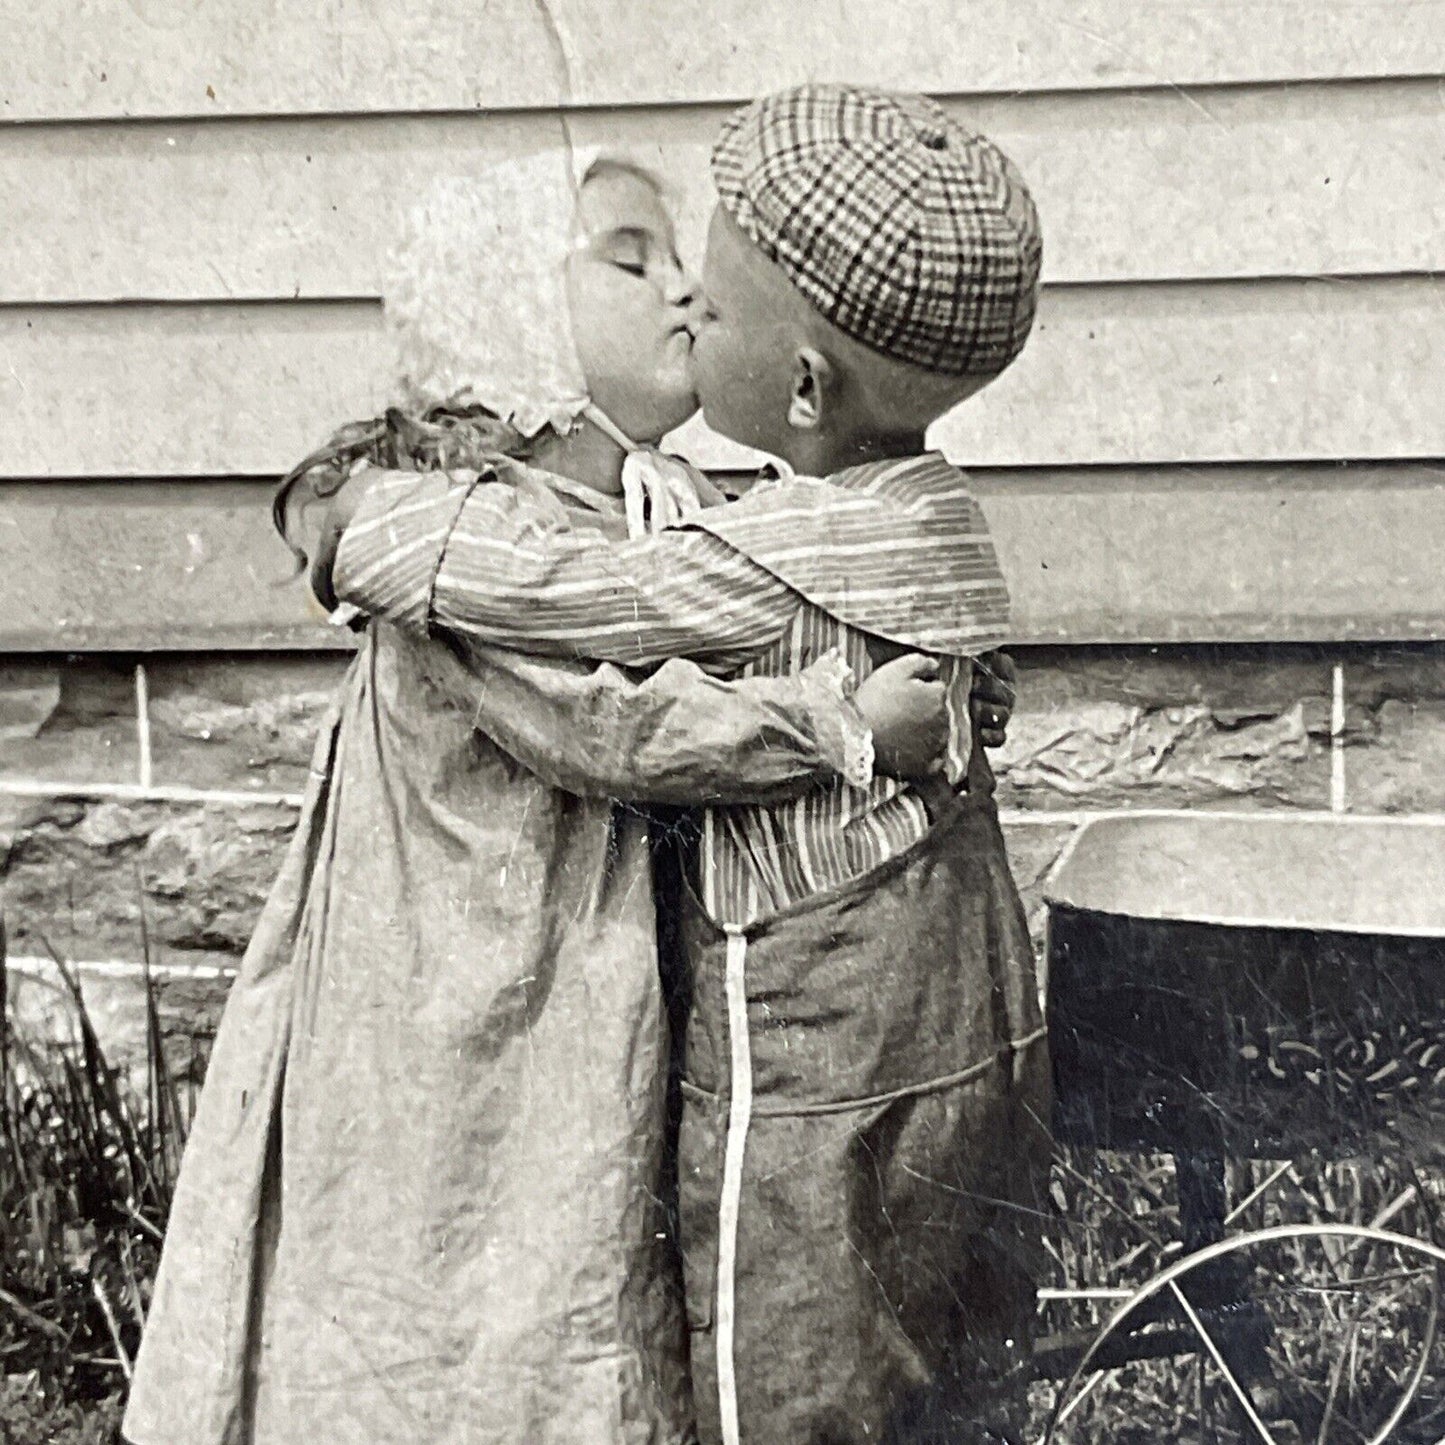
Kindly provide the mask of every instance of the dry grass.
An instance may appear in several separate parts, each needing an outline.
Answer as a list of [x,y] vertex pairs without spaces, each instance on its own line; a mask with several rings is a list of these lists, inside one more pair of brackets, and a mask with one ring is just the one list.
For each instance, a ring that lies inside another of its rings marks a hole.
[[[1413,1407],[1389,1438],[1400,1445],[1438,1445],[1445,1436],[1445,1342],[1432,1325],[1435,1272],[1423,1259],[1385,1248],[1295,1238],[1250,1251],[1248,1283],[1274,1334],[1263,1354],[1272,1383],[1254,1388],[1275,1440],[1350,1445],[1373,1439],[1399,1401],[1412,1394]],[[1178,1200],[1172,1163],[1165,1157],[1062,1152],[1053,1187],[1061,1224],[1050,1245],[1055,1264],[1054,1287],[1134,1288],[1180,1257]],[[1229,1168],[1230,1232],[1315,1222],[1374,1224],[1410,1237],[1435,1238],[1445,1201],[1445,1179],[1424,1176],[1407,1161],[1287,1164],[1245,1160]],[[1101,1376],[1085,1402],[1056,1436],[1061,1445],[1138,1445],[1166,1441],[1189,1445],[1231,1445],[1260,1439],[1237,1409],[1223,1376],[1202,1353],[1136,1363]],[[1096,1328],[1109,1316],[1115,1301],[1050,1301],[1044,1313],[1050,1330]],[[1052,1381],[1035,1388],[1034,1430],[1041,1436],[1058,1390]],[[1161,1326],[1185,1323],[1173,1309]]]
[[[0,1050],[0,1445],[116,1445],[129,1368],[135,1354],[193,1098],[181,1097],[167,1070],[154,994],[147,990],[150,1042],[143,1090],[130,1091],[106,1058],[72,971],[55,959],[70,996],[74,1037],[66,1047],[41,1046],[21,1036],[5,1008]],[[1426,1339],[1433,1275],[1389,1253],[1299,1242],[1274,1245],[1258,1257],[1253,1278],[1275,1334],[1268,1355],[1278,1389],[1271,1426],[1278,1442],[1351,1445],[1368,1440],[1424,1361],[1412,1415],[1391,1438],[1398,1445],[1438,1445],[1445,1436],[1445,1341]],[[1178,1203],[1172,1164],[1164,1158],[1061,1152],[1053,1183],[1060,1224],[1051,1241],[1055,1286],[1132,1288],[1178,1257]],[[1399,1233],[1430,1237],[1445,1206],[1445,1178],[1395,1164],[1231,1165],[1229,1191],[1238,1231],[1304,1220],[1380,1223]],[[1103,1376],[1058,1438],[1062,1445],[1233,1445],[1257,1438],[1238,1417],[1217,1372],[1194,1357],[1141,1362]],[[1110,1308],[1108,1302],[1070,1300],[1045,1306],[1047,1330],[1095,1328]],[[1035,1388],[1031,1445],[1040,1439],[1058,1388],[1046,1380]],[[0,1009],[7,1002],[0,930]]]
[[30,1041],[13,1025],[6,995],[3,930],[0,924],[0,1269],[0,1445],[80,1444],[117,1440],[120,1409],[147,1306],[191,1103],[180,1098],[167,1068],[154,992],[147,986],[148,1049],[143,1101],[128,1088],[104,1054],[75,974],[58,955],[51,954],[70,997],[73,1035],[68,1047]]

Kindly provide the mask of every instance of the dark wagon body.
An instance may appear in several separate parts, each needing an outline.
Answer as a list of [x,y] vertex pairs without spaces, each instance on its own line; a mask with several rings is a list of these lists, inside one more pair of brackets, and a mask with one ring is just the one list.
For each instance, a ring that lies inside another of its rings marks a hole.
[[1318,1152],[1334,1157],[1408,1147],[1445,1148],[1445,826],[1413,822],[1219,817],[1110,818],[1088,827],[1052,882],[1048,940],[1051,1041],[1058,1088],[1056,1127],[1061,1137],[1103,1149],[1222,1150],[1229,1155],[1284,1159]]
[[[1056,1081],[1055,1132],[1063,1147],[1175,1156],[1181,1242],[1186,1255],[1225,1238],[1227,1160],[1385,1160],[1430,1168],[1445,1163],[1445,824],[1431,820],[1164,814],[1100,820],[1083,829],[1050,880],[1047,948],[1050,1040]],[[1200,1269],[1189,1289],[1204,1323],[1241,1379],[1260,1378],[1268,1322],[1251,1301],[1248,1264],[1236,1256]],[[1090,1363],[1105,1368],[1149,1356],[1200,1350],[1200,1336],[1162,1294],[1119,1329]],[[1040,1365],[1064,1375],[1078,1358],[1079,1336],[1056,1336],[1042,1343]]]

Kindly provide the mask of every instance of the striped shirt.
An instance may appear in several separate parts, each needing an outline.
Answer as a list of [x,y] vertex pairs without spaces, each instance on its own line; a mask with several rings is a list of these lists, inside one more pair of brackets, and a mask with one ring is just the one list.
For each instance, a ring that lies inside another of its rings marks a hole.
[[[746,924],[872,868],[919,839],[929,828],[928,812],[913,788],[881,775],[860,788],[843,781],[813,789],[791,802],[767,806],[739,805],[705,809],[697,878],[703,903],[718,922]],[[773,676],[796,673],[832,649],[839,652],[857,678],[864,678],[873,668],[865,633],[845,626],[819,608],[806,604],[797,608],[786,630],[766,650],[744,667],[741,675]],[[941,667],[951,730],[945,772],[956,785],[966,772],[970,739],[968,701],[973,674],[964,660],[948,658]]]
[[[860,681],[874,666],[867,633],[834,613],[857,613],[857,593],[819,567],[796,578],[814,597],[782,580],[777,555],[797,547],[763,550],[766,566],[700,525],[621,542],[574,526],[538,474],[520,466],[508,469],[506,484],[479,485],[438,473],[383,473],[371,484],[337,554],[337,595],[368,613],[417,630],[433,629],[526,651],[646,667],[683,655],[718,673],[793,675],[835,649]],[[922,836],[929,826],[927,810],[913,787],[891,779],[858,777],[820,786],[787,804],[706,808],[697,879],[705,906],[719,923],[747,923],[875,867]],[[853,468],[828,480],[833,492],[916,508],[939,495],[945,483],[966,499],[958,472],[932,455]],[[880,600],[863,603],[901,619],[922,590],[950,599],[968,580],[940,578],[934,565],[916,570],[909,555],[893,554],[877,575]],[[966,771],[971,744],[968,698],[973,674],[968,658],[956,652],[942,659],[950,726],[946,774],[956,786]],[[785,508],[808,482],[766,481],[735,508],[740,517],[768,510],[768,500],[748,506],[755,493],[777,488],[772,502]],[[998,639],[992,622],[979,630],[979,650]],[[975,508],[954,530],[980,528]],[[703,515],[725,525],[730,506]],[[815,545],[803,554],[826,557],[827,547]],[[831,513],[807,514],[827,527]]]

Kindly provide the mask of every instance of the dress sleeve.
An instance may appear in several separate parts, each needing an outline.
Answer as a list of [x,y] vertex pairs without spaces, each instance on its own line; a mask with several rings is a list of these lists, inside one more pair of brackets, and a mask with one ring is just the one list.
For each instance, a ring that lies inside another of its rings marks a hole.
[[543,654],[648,667],[679,656],[716,671],[728,671],[777,639],[791,623],[803,599],[766,570],[707,533],[678,529],[631,541],[614,541],[589,530],[575,529],[534,490],[494,480],[434,473],[384,472],[374,476],[338,548],[335,572],[337,597],[373,616],[479,643],[493,643]]
[[452,643],[459,670],[451,686],[464,692],[476,727],[544,781],[574,794],[695,807],[720,803],[777,802],[838,778],[865,788],[874,777],[871,733],[852,696],[852,671],[833,653],[798,675],[721,681],[687,660],[672,659],[644,676],[609,663],[585,665],[489,647]]

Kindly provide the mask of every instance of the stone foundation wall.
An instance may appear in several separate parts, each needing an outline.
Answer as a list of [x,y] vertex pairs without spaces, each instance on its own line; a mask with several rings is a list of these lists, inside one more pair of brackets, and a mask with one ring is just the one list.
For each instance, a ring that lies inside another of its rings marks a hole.
[[[9,930],[11,1003],[40,1026],[68,1028],[49,951],[78,964],[86,995],[118,1060],[144,1058],[142,964],[149,957],[165,1030],[182,1069],[198,1070],[194,1039],[204,1045],[293,826],[317,722],[346,663],[340,656],[215,657],[0,659],[0,893]],[[1021,695],[1008,746],[995,757],[1013,867],[1036,920],[1047,872],[1080,822],[1099,813],[1146,808],[1445,812],[1445,645],[1330,647],[1021,648]]]

